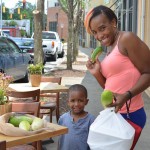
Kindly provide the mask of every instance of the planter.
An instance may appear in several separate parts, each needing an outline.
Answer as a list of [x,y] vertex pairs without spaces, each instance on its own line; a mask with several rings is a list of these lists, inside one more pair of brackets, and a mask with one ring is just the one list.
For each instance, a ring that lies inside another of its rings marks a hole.
[[11,112],[12,108],[12,107],[11,103],[5,103],[7,104],[0,105],[0,115],[2,115],[6,113]]
[[39,74],[31,74],[30,76],[30,80],[32,87],[39,87],[40,85],[41,79],[41,75]]

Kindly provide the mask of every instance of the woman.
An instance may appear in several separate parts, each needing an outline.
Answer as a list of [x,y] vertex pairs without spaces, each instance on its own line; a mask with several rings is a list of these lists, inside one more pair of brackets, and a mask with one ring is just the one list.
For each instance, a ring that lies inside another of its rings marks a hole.
[[130,114],[129,115],[131,121],[142,128],[144,127],[146,120],[146,115],[144,109],[144,104],[141,93],[147,88],[149,87],[150,83],[150,51],[147,45],[137,37],[134,33],[130,32],[125,32],[117,30],[117,17],[111,9],[104,6],[100,5],[91,10],[87,15],[85,19],[85,26],[88,33],[94,36],[95,39],[99,41],[102,45],[107,47],[108,51],[107,55],[101,63],[98,58],[94,64],[89,58],[86,65],[91,74],[95,77],[101,86],[105,89],[110,90],[113,92],[116,99],[113,104],[109,105],[111,107],[115,107],[115,111],[117,112],[119,111],[126,120],[127,118],[127,111],[126,102],[130,102],[128,100],[132,98],[129,110]]

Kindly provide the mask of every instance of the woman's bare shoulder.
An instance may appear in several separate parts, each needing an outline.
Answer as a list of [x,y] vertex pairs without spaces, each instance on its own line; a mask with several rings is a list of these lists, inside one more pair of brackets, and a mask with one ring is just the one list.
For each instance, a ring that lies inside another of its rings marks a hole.
[[138,40],[136,39],[140,40],[137,35],[132,32],[124,31],[122,31],[121,34],[120,40],[124,42],[131,40]]
[[126,50],[130,48],[134,48],[140,45],[141,43],[142,45],[142,42],[140,38],[135,34],[132,32],[121,32],[120,41],[121,44],[124,50],[125,49]]

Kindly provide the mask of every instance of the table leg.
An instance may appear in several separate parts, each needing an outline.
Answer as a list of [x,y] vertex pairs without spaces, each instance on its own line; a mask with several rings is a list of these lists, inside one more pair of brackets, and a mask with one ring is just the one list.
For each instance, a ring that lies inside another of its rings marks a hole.
[[0,141],[0,150],[6,150],[6,141]]
[[37,149],[35,150],[42,150],[42,145],[41,141],[35,141],[37,142],[33,142],[32,145],[33,146]]

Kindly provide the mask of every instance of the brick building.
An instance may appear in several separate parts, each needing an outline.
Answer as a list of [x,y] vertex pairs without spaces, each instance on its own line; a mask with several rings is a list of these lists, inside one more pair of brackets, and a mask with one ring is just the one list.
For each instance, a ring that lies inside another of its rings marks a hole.
[[59,35],[61,39],[67,40],[68,34],[68,21],[67,16],[64,11],[63,11],[59,5],[59,3],[55,0],[51,1],[53,0],[49,1],[46,2],[48,2],[47,5],[47,28],[45,28],[49,31],[53,31],[58,32]]

